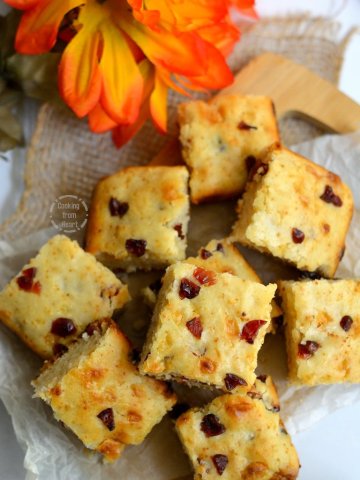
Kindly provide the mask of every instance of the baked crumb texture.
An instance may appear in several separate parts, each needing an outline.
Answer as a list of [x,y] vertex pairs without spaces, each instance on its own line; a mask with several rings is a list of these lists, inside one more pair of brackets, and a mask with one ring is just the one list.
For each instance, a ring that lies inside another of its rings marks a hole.
[[195,101],[181,104],[178,109],[178,118],[180,126],[180,139],[182,146],[182,153],[184,160],[191,172],[190,180],[191,202],[198,203],[213,199],[234,197],[241,193],[245,185],[250,170],[263,149],[280,140],[276,118],[272,101],[268,97],[258,96],[222,95],[208,103],[201,101]]
[[[218,240],[212,240],[204,247],[200,248],[196,257],[188,257],[185,262],[219,273],[229,273],[245,280],[250,280],[256,282],[263,283],[255,271],[245,259],[239,250],[233,242],[226,238]],[[142,296],[145,303],[154,310],[157,299],[157,295],[162,283],[158,282],[155,284],[142,289]],[[282,310],[273,299],[271,313],[272,321],[269,327],[271,332],[275,334],[276,328],[276,322],[278,318],[282,316]]]
[[57,235],[48,241],[39,252],[5,288],[0,294],[0,319],[23,340],[26,344],[43,358],[50,358],[54,354],[63,352],[74,339],[84,331],[88,324],[100,318],[111,316],[115,310],[120,308],[130,299],[127,287],[109,270],[96,260],[94,256],[87,253],[74,241],[63,235]]
[[[218,397],[209,404],[203,408],[194,408],[181,415],[176,422],[176,429],[181,441],[194,469],[195,480],[216,480],[220,478],[226,480],[278,480],[282,479],[293,480],[297,478],[299,467],[299,462],[296,451],[278,413],[280,407],[274,408],[272,403],[273,397],[277,398],[276,392],[270,378],[264,383],[258,380],[255,388],[246,394],[238,391],[233,394],[228,394]],[[270,404],[263,398],[272,399]]]
[[302,271],[329,278],[333,277],[344,252],[345,240],[353,212],[353,198],[350,190],[339,177],[307,159],[281,146],[270,150],[255,167],[253,179],[248,183],[245,194],[238,204],[239,218],[233,228],[232,237],[244,245],[272,255],[292,264]]
[[254,382],[258,353],[270,324],[271,302],[276,288],[275,285],[264,286],[258,283],[241,279],[228,273],[219,274],[187,263],[178,262],[167,269],[160,292],[139,367],[141,373],[168,380],[172,379],[191,384],[206,384],[228,391],[241,387],[248,390]]
[[311,385],[339,383],[345,382],[360,383],[360,280],[322,280],[309,281],[279,281],[279,290],[284,311],[286,339],[289,371],[289,379],[295,383]]
[[147,377],[141,376],[131,361],[131,348],[128,341],[112,321],[104,321],[91,330],[91,335],[86,334],[69,348],[68,352],[48,365],[34,382],[35,396],[40,398],[50,405],[57,420],[61,421],[90,449],[97,450],[110,462],[118,458],[126,445],[138,444],[142,442],[151,430],[175,404],[176,399],[166,383]]
[[[212,240],[204,247],[199,250],[197,257],[189,257],[184,261],[218,273],[228,273],[236,276],[242,279],[262,283],[262,281],[250,264],[245,259],[233,241],[228,238],[218,240]],[[277,319],[282,316],[282,310],[273,299],[272,306],[271,317],[273,320],[269,326],[272,333],[275,333],[277,325],[276,324]]]
[[186,239],[189,217],[188,172],[185,166],[146,166],[126,168],[100,181],[96,187],[93,195],[86,238],[86,250],[94,255],[103,263],[112,268],[121,268],[129,272],[139,269],[148,270],[166,267],[170,264],[185,259]]

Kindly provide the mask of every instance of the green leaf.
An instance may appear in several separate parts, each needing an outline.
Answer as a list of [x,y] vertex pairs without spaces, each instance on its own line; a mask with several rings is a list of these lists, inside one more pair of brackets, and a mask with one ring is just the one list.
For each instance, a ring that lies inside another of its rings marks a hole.
[[0,151],[6,151],[14,148],[17,146],[23,145],[22,129],[20,124],[17,118],[15,117],[10,109],[6,107],[0,106]]
[[15,54],[10,57],[6,60],[6,74],[7,78],[15,83],[27,96],[44,101],[58,102],[61,103],[57,86],[57,69],[60,58],[60,54],[56,53],[48,53],[34,56]]

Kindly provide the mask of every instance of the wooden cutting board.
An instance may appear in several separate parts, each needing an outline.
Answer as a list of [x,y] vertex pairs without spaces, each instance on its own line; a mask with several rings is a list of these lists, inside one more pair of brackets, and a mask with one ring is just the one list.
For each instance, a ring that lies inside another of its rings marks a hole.
[[[275,105],[278,119],[288,114],[295,114],[307,119],[312,123],[319,125],[328,131],[340,133],[349,133],[360,129],[360,105],[341,92],[333,85],[305,67],[277,54],[265,53],[254,59],[241,70],[236,76],[233,84],[221,91],[218,95],[227,94],[249,94],[266,95],[273,99]],[[176,139],[172,139],[150,163],[154,164],[173,165],[181,162],[180,146]]]

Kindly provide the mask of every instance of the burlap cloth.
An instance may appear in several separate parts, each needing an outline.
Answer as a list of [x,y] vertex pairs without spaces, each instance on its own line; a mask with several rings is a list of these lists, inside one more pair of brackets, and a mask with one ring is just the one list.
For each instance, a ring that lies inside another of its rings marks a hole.
[[[66,110],[59,110],[50,105],[44,105],[40,110],[35,130],[28,151],[24,174],[25,182],[24,194],[16,212],[0,226],[0,238],[7,240],[21,237],[50,225],[49,211],[52,204],[59,196],[67,194],[78,195],[89,204],[92,190],[98,179],[129,164],[140,165],[147,163],[161,148],[168,139],[156,132],[149,122],[137,137],[119,151],[113,146],[110,134],[98,135],[90,133],[85,122],[78,120]],[[276,52],[306,66],[333,83],[337,83],[346,41],[340,38],[338,23],[322,18],[302,17],[273,18],[263,19],[254,25],[243,25],[243,35],[230,60],[232,70],[237,71],[255,56],[266,51]],[[280,119],[280,127],[284,144],[288,146],[317,136],[323,132],[302,120],[294,118]],[[181,96],[171,93],[169,100],[169,132],[175,132],[176,104],[185,99]]]

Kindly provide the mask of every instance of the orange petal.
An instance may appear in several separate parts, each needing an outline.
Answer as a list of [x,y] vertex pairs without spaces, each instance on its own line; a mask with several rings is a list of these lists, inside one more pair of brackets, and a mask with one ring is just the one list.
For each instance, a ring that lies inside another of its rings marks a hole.
[[5,3],[14,8],[21,10],[27,10],[31,8],[32,8],[38,4],[43,3],[43,0],[4,0]]
[[231,4],[237,8],[243,15],[251,17],[255,19],[259,18],[258,17],[258,13],[256,12],[255,5],[255,0],[228,0],[230,5]]
[[156,15],[158,16],[157,23],[170,31],[190,31],[206,25],[210,25],[219,21],[228,13],[228,7],[225,1],[213,0],[188,0],[184,1],[172,0],[146,0],[143,2],[128,0],[128,4],[132,4],[134,11],[134,15],[137,20],[145,24],[151,28],[153,25],[148,19],[152,20],[152,16],[156,20]]
[[154,69],[151,63],[147,60],[143,60],[139,65],[139,69],[144,79],[144,86],[142,99],[142,103],[139,114],[136,120],[133,124],[124,125],[120,125],[113,130],[113,140],[115,144],[119,148],[129,141],[139,131],[150,116],[150,110],[149,99],[154,87]]
[[143,80],[141,74],[130,49],[122,33],[110,22],[103,22],[100,27],[103,38],[103,48],[102,57],[100,63],[100,68],[103,78],[103,85],[101,97],[101,103],[103,108],[110,117],[117,123],[133,123],[138,115],[141,102],[143,86]]
[[124,12],[121,16],[117,16],[116,20],[120,27],[135,41],[152,63],[158,66],[183,75],[189,74],[196,74],[200,75],[205,73],[206,69],[203,64],[203,60],[198,52],[196,39],[192,33],[181,33],[174,35],[166,31],[156,32],[147,28],[134,20],[128,12]]
[[202,57],[207,59],[207,71],[202,75],[188,75],[188,78],[193,85],[207,89],[220,89],[232,83],[233,79],[233,75],[227,64],[222,54],[210,43],[199,39],[199,49],[202,53]]
[[99,100],[102,84],[101,73],[98,64],[98,52],[101,39],[99,33],[90,29],[84,27],[76,35],[66,48],[63,54],[59,67],[59,87],[60,93],[65,101],[76,114],[80,117],[87,115],[90,111],[94,109]]
[[139,69],[141,74],[143,78],[144,85],[142,99],[142,103],[144,103],[146,99],[147,100],[148,100],[154,87],[155,75],[155,70],[153,66],[149,60],[145,59],[139,63]]
[[168,87],[164,82],[159,71],[156,71],[155,78],[155,82],[154,89],[150,97],[150,110],[151,116],[156,126],[160,131],[162,133],[166,133],[167,129],[167,99]]
[[110,118],[102,108],[100,104],[97,104],[93,110],[89,113],[88,117],[89,129],[95,133],[103,133],[110,130],[114,129],[118,124],[111,118]]
[[135,122],[131,124],[127,125],[120,125],[113,130],[112,136],[114,144],[119,148],[125,144],[133,137],[134,137],[143,126],[147,119],[149,118],[150,114],[149,102],[145,101],[142,106],[140,110],[139,114]]
[[225,20],[225,21],[209,26],[198,29],[197,32],[202,38],[213,45],[221,52],[224,57],[228,56],[231,52],[236,42],[238,41],[240,34],[239,30],[231,23],[230,19]]
[[64,15],[72,9],[82,4],[83,0],[39,0],[33,8],[26,10],[22,17],[16,34],[15,47],[18,52],[25,54],[39,54],[47,52],[55,45],[58,31],[60,24],[63,19]]

